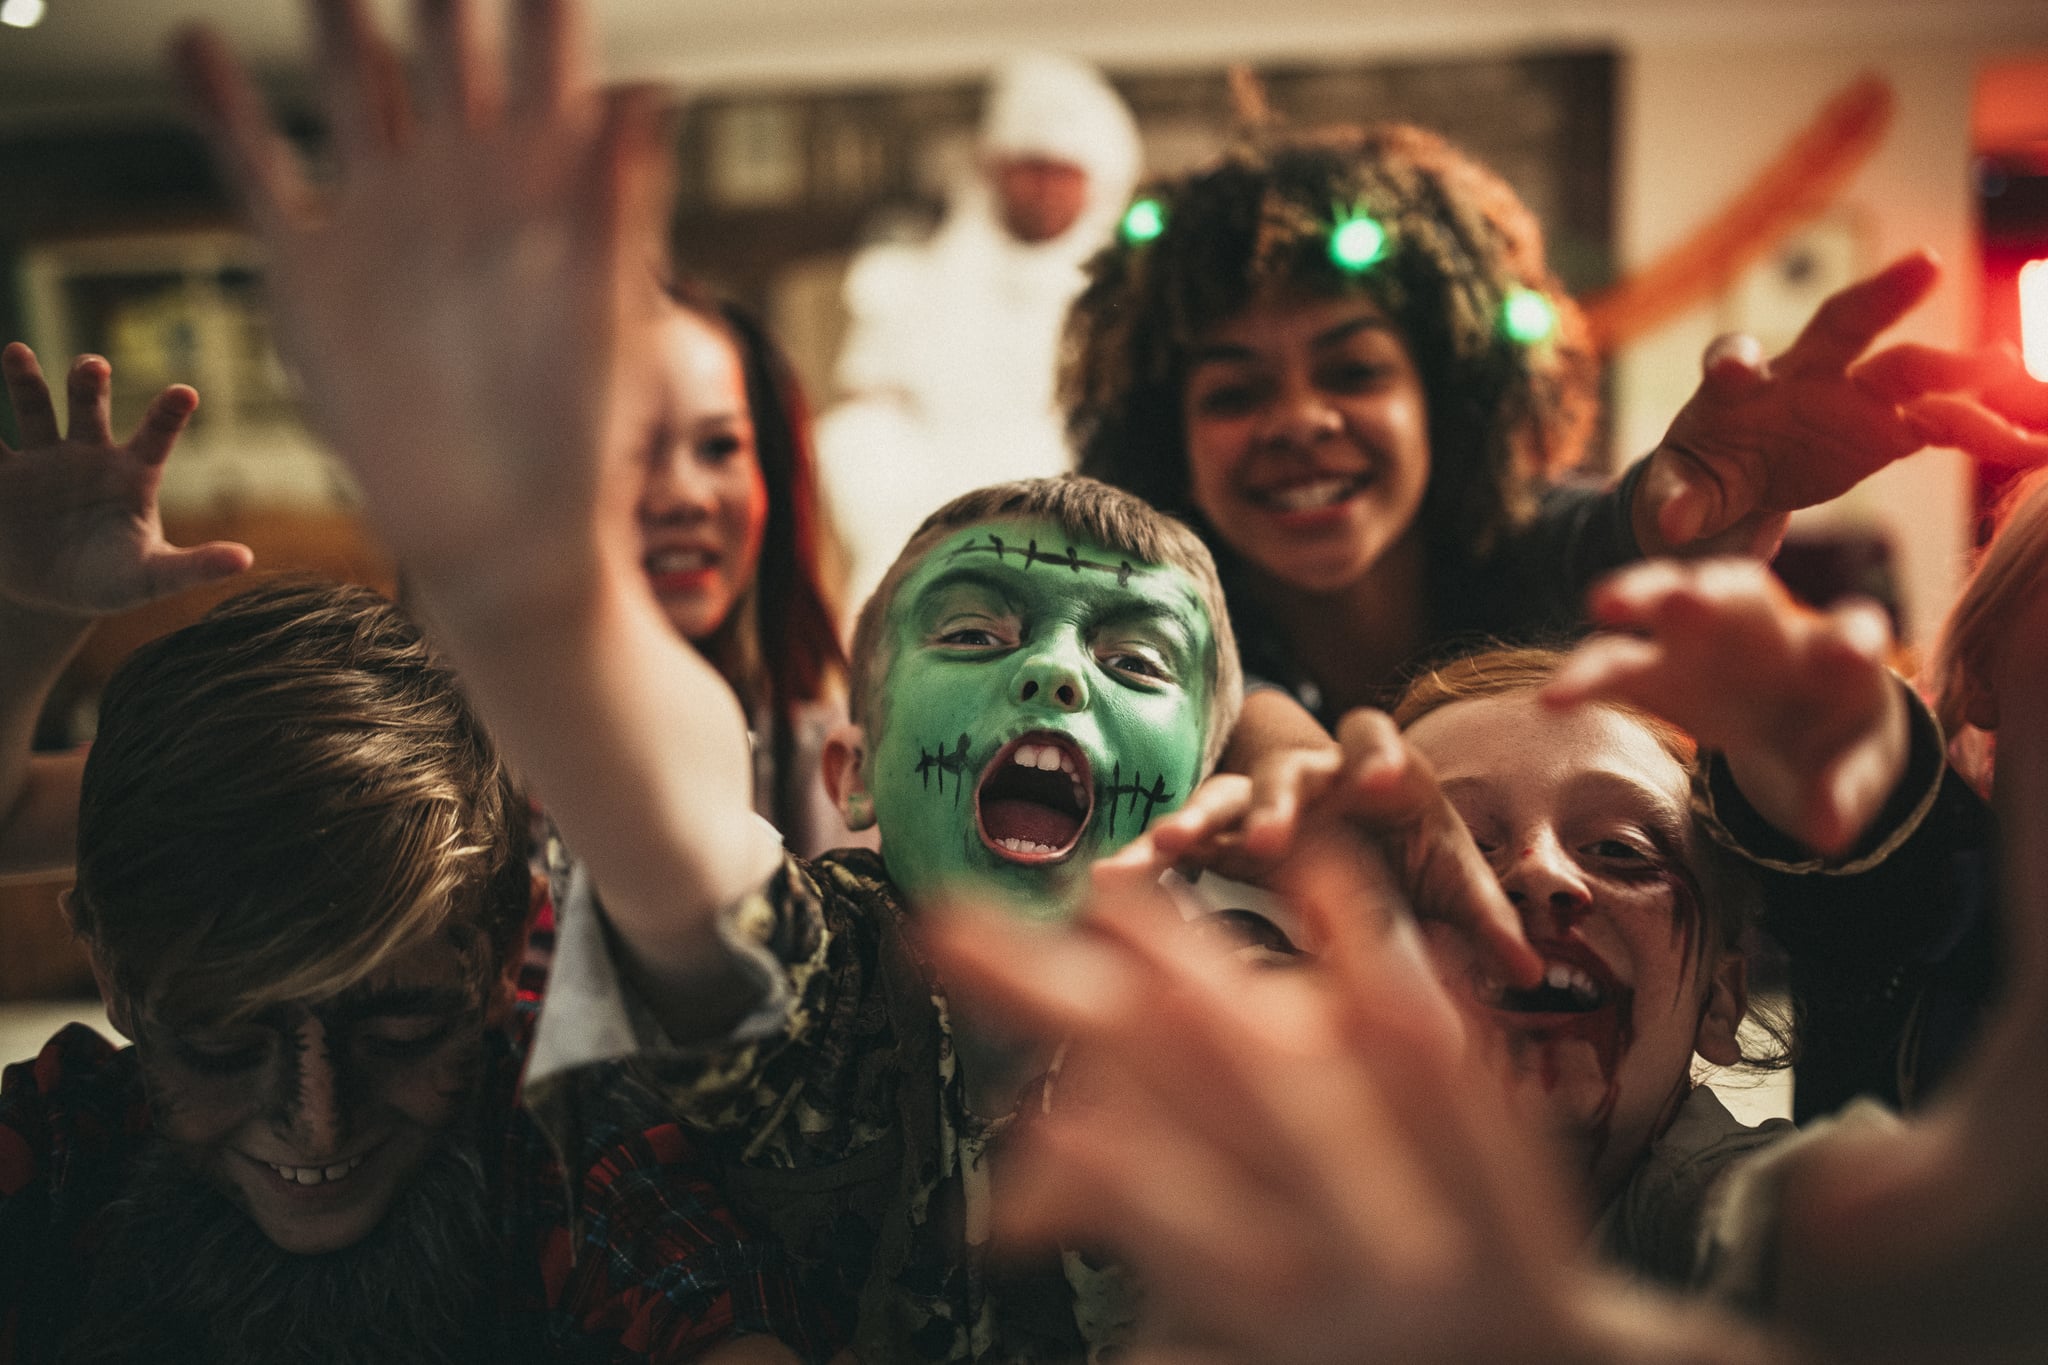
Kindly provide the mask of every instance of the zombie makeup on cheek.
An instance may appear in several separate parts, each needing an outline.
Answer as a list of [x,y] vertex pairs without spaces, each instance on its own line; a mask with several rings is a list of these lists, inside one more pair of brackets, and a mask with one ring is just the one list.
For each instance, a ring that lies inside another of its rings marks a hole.
[[1061,916],[1080,894],[1087,861],[1113,849],[1183,798],[1200,768],[1208,719],[1212,639],[1200,597],[1184,571],[1141,563],[1035,520],[969,526],[936,545],[898,590],[888,615],[892,650],[866,773],[889,873],[912,899],[966,883],[977,885],[1031,915]]
[[1136,832],[1144,833],[1154,812],[1159,806],[1179,801],[1179,794],[1165,790],[1165,777],[1156,775],[1149,787],[1143,783],[1141,774],[1134,770],[1128,783],[1122,779],[1121,764],[1113,765],[1110,783],[1105,790],[1109,831],[1114,836],[1117,832],[1116,820],[1120,803],[1128,811],[1135,811],[1140,802],[1143,806]]
[[953,749],[949,752],[943,742],[929,751],[921,742],[914,772],[929,789],[935,777],[939,794],[945,794],[949,775],[953,781],[953,798],[956,806],[966,784],[966,776],[971,769],[968,756],[970,741],[965,733],[957,737]]

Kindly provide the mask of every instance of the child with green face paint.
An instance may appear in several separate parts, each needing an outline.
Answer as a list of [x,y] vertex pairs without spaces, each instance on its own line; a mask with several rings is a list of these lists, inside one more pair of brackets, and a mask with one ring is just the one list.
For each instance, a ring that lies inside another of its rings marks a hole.
[[812,1288],[852,1324],[862,1360],[1070,1359],[1111,1340],[1129,1319],[1118,1277],[1071,1256],[1064,1268],[1000,1283],[984,1269],[990,1144],[1022,1104],[1048,1099],[1047,1056],[1017,1057],[957,1036],[946,993],[905,931],[916,907],[948,894],[978,893],[1033,919],[1066,918],[1087,889],[1088,867],[1179,805],[1211,767],[1242,690],[1214,568],[1194,535],[1133,498],[1088,479],[1070,478],[1001,485],[964,496],[932,516],[902,554],[859,619],[850,725],[828,744],[827,780],[853,827],[879,826],[881,853],[845,849],[809,863],[789,857],[758,887],[713,915],[745,1012],[707,1028],[701,1011],[648,985],[664,951],[660,936],[602,911],[587,885],[572,892],[557,953],[555,995],[528,1090],[544,1094],[566,1068],[639,1051],[676,1111],[704,1131],[726,1166],[732,1197],[766,1216],[815,1277]]
[[862,613],[857,632],[852,728],[827,747],[827,775],[852,825],[878,824],[890,877],[913,901],[960,889],[994,894],[1028,917],[1057,919],[1069,913],[1094,859],[1127,843],[1157,815],[1177,808],[1212,765],[1240,695],[1234,650],[1209,557],[1191,533],[1124,495],[1091,480],[1002,485],[963,497],[933,516],[908,545]]

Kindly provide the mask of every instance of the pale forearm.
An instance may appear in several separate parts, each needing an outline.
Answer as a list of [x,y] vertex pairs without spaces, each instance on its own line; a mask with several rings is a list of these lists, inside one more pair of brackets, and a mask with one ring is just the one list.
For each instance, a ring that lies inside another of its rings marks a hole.
[[673,1029],[691,1026],[690,1009],[700,1005],[713,1015],[729,1011],[733,968],[713,929],[713,915],[761,883],[779,858],[779,843],[753,813],[749,745],[739,703],[721,677],[671,628],[630,566],[592,567],[580,592],[563,593],[575,576],[551,568],[545,595],[522,596],[511,586],[485,600],[476,583],[491,567],[477,564],[461,588],[418,584],[430,624],[516,768],[528,778],[576,853],[589,865],[626,954],[628,971]]
[[35,728],[45,700],[94,624],[90,617],[39,611],[0,597],[0,876],[40,873],[61,868],[71,860],[76,821],[76,760],[39,760],[32,755]]
[[1588,1275],[1578,1294],[1574,1329],[1568,1329],[1549,1357],[1560,1365],[1795,1365],[1807,1359],[1785,1341],[1705,1304],[1685,1301],[1611,1277]]

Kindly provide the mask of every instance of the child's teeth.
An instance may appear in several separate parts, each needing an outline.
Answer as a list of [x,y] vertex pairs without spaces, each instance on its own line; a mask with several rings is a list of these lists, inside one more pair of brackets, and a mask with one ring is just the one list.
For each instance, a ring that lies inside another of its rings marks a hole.
[[1014,750],[1013,761],[1016,765],[1034,769],[1038,767],[1037,755],[1038,751],[1035,746],[1023,745]]
[[1272,501],[1283,510],[1294,511],[1317,510],[1334,504],[1345,494],[1348,484],[1346,480],[1330,479],[1295,486],[1275,491],[1269,495]]
[[348,1161],[325,1167],[295,1167],[273,1163],[266,1163],[284,1179],[302,1186],[309,1186],[342,1179],[363,1163],[365,1157],[359,1156]]

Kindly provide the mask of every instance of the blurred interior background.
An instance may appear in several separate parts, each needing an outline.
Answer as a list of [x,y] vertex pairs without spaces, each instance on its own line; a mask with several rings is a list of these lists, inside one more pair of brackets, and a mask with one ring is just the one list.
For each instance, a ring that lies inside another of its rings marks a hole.
[[[2027,0],[1445,0],[898,0],[593,0],[609,71],[673,85],[684,105],[677,141],[677,258],[767,317],[823,408],[847,319],[840,288],[849,258],[866,243],[929,233],[958,177],[971,173],[985,77],[994,61],[1021,51],[1055,51],[1100,65],[1137,117],[1147,175],[1178,170],[1217,153],[1232,132],[1226,68],[1248,63],[1280,117],[1296,125],[1395,117],[1437,128],[1500,170],[1546,224],[1553,263],[1571,290],[1612,307],[1608,408],[1590,472],[1611,471],[1651,447],[1697,380],[1699,352],[1718,332],[1747,329],[1778,350],[1828,293],[1912,247],[1932,246],[1948,265],[1940,290],[1898,333],[1943,346],[2021,339],[2020,267],[2048,255],[2048,6]],[[259,70],[310,150],[320,142],[297,5],[265,0],[6,0],[0,7],[0,339],[26,339],[51,369],[87,349],[113,361],[118,429],[166,382],[193,382],[205,399],[163,488],[175,538],[245,540],[266,568],[308,568],[390,586],[391,566],[359,528],[348,484],[296,422],[263,307],[262,268],[179,113],[160,53],[175,24],[201,18],[222,27]],[[1802,515],[1784,567],[1817,597],[1852,588],[1884,596],[1909,647],[1928,638],[1955,589],[1995,482],[1950,451],[1896,465],[1834,505]],[[56,908],[61,884],[0,886],[0,1061],[32,1054],[68,1001],[92,990]],[[88,740],[97,688],[127,649],[205,609],[202,593],[103,626],[44,719],[45,744]],[[2036,323],[2048,352],[2048,287]]]

